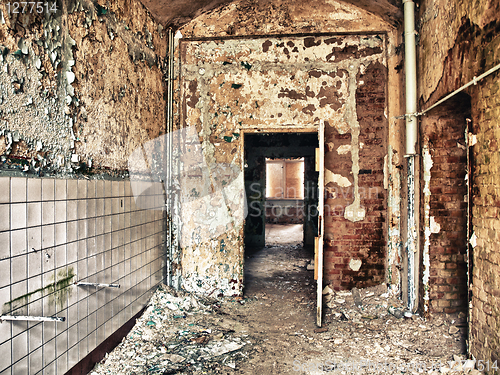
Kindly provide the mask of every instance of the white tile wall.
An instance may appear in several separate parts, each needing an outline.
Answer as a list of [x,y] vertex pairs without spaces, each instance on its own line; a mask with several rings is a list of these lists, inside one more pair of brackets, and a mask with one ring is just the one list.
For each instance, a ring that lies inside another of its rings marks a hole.
[[[163,280],[164,234],[164,216],[162,210],[162,186],[150,190],[151,197],[140,197],[144,202],[136,206],[129,181],[118,181],[6,177],[0,177],[0,300],[3,315],[61,316],[66,318],[65,322],[4,322],[0,324],[0,374],[28,374],[45,373],[57,375],[64,374],[145,306],[152,290]],[[78,287],[74,283],[78,281],[121,284],[121,288]]]

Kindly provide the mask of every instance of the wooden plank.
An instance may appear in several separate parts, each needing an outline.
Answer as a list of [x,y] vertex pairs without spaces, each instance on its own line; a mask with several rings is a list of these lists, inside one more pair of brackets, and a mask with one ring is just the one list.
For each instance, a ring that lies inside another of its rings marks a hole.
[[318,158],[319,164],[318,191],[318,251],[317,262],[315,262],[315,270],[317,267],[317,310],[316,323],[318,327],[322,327],[322,302],[323,280],[323,253],[324,219],[324,170],[325,172],[324,163],[324,146],[325,142],[324,131],[324,121],[320,119],[320,125],[318,130],[319,146],[319,154]]
[[314,280],[317,280],[318,278],[318,261],[319,243],[319,237],[315,237],[315,245],[314,250],[315,252],[314,257]]
[[319,158],[320,154],[320,150],[321,149],[317,148],[315,150],[315,171],[318,172],[320,167]]

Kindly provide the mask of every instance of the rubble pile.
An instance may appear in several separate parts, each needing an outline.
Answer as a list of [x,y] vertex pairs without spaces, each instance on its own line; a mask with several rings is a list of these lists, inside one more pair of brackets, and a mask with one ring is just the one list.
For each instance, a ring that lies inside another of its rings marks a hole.
[[[120,344],[101,361],[92,371],[90,375],[119,374],[159,374],[182,373],[205,373],[211,369],[215,371],[219,367],[235,368],[238,361],[248,356],[244,349],[250,346],[251,342],[248,336],[241,332],[237,333],[230,329],[214,324],[213,315],[217,315],[220,307],[215,300],[203,300],[188,293],[178,292],[162,284],[153,295],[146,309],[133,328]],[[208,315],[212,315],[212,319],[207,319]]]
[[278,254],[269,248],[267,257],[254,257],[256,264],[248,264],[254,275],[253,286],[246,291],[245,297],[220,300],[197,297],[162,285],[153,296],[145,311],[134,327],[120,345],[95,367],[91,375],[118,374],[222,374],[226,375],[285,374],[428,374],[432,375],[447,374],[479,374],[477,363],[466,358],[465,340],[467,327],[466,314],[434,314],[429,317],[405,313],[403,303],[384,285],[346,291],[335,291],[328,286],[323,290],[324,316],[322,327],[315,326],[315,299],[316,287],[301,257],[286,257],[290,252]]
[[[435,314],[425,320],[421,315],[404,313],[403,303],[390,293],[384,285],[361,290],[354,288],[350,291],[334,291],[328,286],[323,289],[324,302],[327,308],[324,328],[315,330],[330,349],[328,359],[334,368],[347,370],[349,366],[354,367],[351,372],[347,371],[346,374],[392,373],[418,373],[435,374],[448,373],[453,374],[476,373],[474,361],[467,360],[465,356],[464,338],[466,334],[467,321],[464,313],[446,315]],[[387,366],[392,366],[398,370],[392,372]]]
[[378,318],[382,318],[390,314],[397,318],[403,317],[404,306],[402,301],[397,298],[394,294],[387,290],[386,285],[378,285],[378,286],[360,290],[356,288],[349,291],[334,291],[327,285],[323,291],[324,300],[327,307],[331,309],[331,313],[337,318],[341,320],[349,320],[355,323],[365,320],[372,320]]

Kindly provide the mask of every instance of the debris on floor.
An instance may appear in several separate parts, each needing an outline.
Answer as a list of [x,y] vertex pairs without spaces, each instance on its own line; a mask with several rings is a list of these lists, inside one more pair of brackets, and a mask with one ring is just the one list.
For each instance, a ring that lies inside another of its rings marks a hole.
[[[248,335],[220,325],[214,324],[213,316],[218,314],[217,310],[221,306],[214,300],[204,300],[187,293],[178,292],[162,284],[153,295],[146,309],[126,338],[94,368],[90,375],[115,374],[160,374],[183,373],[205,373],[210,369],[226,366],[235,369],[237,361],[241,360],[248,356],[248,348],[252,345]],[[207,319],[207,315],[213,315],[211,319]]]
[[155,293],[143,315],[121,344],[96,366],[91,375],[196,374],[252,375],[257,374],[403,374],[479,374],[474,365],[465,355],[466,318],[464,313],[449,315],[435,314],[425,320],[422,316],[405,314],[403,303],[382,285],[369,288],[335,291],[327,285],[323,290],[324,316],[322,327],[316,327],[316,285],[312,272],[305,270],[310,254],[301,247],[294,246],[264,247],[246,255],[245,270],[246,289],[244,297],[220,300],[197,297],[162,286]]
[[[350,374],[418,373],[435,374],[447,373],[454,374],[469,373],[474,367],[474,362],[466,360],[464,348],[467,323],[464,313],[450,315],[436,314],[426,320],[417,314],[405,313],[402,301],[392,296],[384,285],[362,289],[353,288],[349,291],[335,291],[327,285],[323,290],[323,295],[326,306],[325,321],[324,326],[330,329],[317,331],[325,342],[321,345],[330,347],[328,357],[317,358],[309,363],[318,364],[324,372],[328,370],[339,373]],[[307,361],[302,368],[307,369]]]

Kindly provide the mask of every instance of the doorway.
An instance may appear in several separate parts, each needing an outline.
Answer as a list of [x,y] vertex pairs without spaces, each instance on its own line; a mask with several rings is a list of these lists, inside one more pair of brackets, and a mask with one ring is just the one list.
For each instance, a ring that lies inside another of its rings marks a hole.
[[245,185],[247,198],[248,214],[246,218],[244,235],[245,253],[245,282],[244,289],[246,295],[280,290],[290,283],[302,288],[307,288],[314,285],[314,272],[307,268],[314,256],[314,239],[317,233],[318,174],[315,170],[315,155],[318,144],[318,133],[270,133],[268,134],[245,134],[244,141]]
[[[314,248],[314,239],[317,233],[318,174],[315,170],[315,155],[318,144],[318,133],[268,133],[266,134],[246,134],[244,142],[245,183],[248,211],[245,224],[244,239],[245,248],[262,247],[266,246],[266,220],[270,224],[302,224],[303,244],[305,248]],[[272,174],[271,178],[267,179],[268,174]]]

